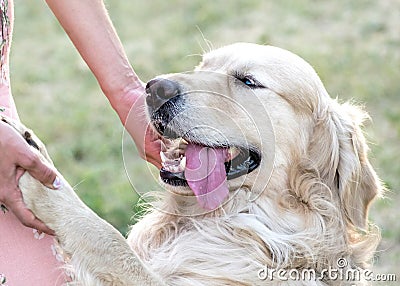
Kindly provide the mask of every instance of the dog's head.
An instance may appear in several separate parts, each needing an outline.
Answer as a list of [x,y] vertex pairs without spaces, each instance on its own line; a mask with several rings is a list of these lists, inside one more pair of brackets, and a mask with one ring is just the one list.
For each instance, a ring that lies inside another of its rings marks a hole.
[[360,128],[364,115],[360,110],[348,104],[342,105],[330,98],[314,69],[300,57],[280,48],[244,43],[237,43],[205,54],[201,63],[193,72],[163,75],[147,82],[147,108],[152,125],[159,134],[174,141],[176,147],[167,147],[163,155],[163,167],[160,173],[161,179],[172,192],[188,196],[195,196],[202,208],[215,209],[230,198],[235,190],[244,189],[255,198],[261,194],[273,195],[277,198],[289,190],[292,202],[289,207],[299,206],[313,209],[313,197],[310,188],[317,182],[342,212],[346,222],[358,228],[365,228],[368,208],[371,201],[380,191],[379,181],[368,161],[365,139]]

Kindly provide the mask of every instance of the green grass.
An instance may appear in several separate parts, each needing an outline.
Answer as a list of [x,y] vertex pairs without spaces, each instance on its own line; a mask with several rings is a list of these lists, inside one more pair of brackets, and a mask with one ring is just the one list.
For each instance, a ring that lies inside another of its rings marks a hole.
[[[400,226],[398,219],[400,213],[397,203],[400,198],[400,48],[399,18],[400,2],[395,0],[379,1],[368,0],[352,1],[314,1],[310,0],[290,1],[243,1],[182,1],[136,1],[114,0],[106,2],[110,13],[131,61],[142,80],[146,81],[158,74],[191,70],[198,62],[203,51],[209,49],[203,35],[215,47],[239,41],[276,45],[292,51],[303,57],[316,68],[331,95],[345,100],[352,99],[363,104],[373,120],[366,129],[371,146],[372,161],[381,178],[390,189],[385,200],[380,201],[372,208],[371,217],[382,229],[383,239],[377,259],[377,270],[400,275],[398,268],[400,253]],[[116,116],[98,87],[96,82],[54,17],[43,2],[15,0],[15,29],[11,59],[12,87],[22,120],[33,129],[46,143],[55,163],[86,203],[124,233],[128,230],[137,196],[134,190],[150,190],[157,186],[147,168],[132,149],[132,143],[124,152],[130,180],[126,177],[122,155],[122,141],[129,142],[122,134],[122,128]]]

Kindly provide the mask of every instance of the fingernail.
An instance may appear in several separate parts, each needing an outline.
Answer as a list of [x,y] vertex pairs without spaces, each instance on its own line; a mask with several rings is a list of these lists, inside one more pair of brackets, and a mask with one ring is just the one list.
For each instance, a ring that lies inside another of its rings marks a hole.
[[61,186],[62,185],[61,180],[57,175],[53,183],[54,184],[52,184],[55,189],[59,189]]

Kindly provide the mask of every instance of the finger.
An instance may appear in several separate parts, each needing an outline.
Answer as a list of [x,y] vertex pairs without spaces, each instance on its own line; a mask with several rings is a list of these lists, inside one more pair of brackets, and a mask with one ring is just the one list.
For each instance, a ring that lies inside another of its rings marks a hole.
[[51,167],[45,163],[41,161],[39,155],[32,151],[31,151],[29,155],[24,157],[23,159],[19,161],[19,165],[23,168],[28,171],[30,175],[39,181],[48,188],[57,189],[57,186],[54,185],[57,176],[55,170]]
[[21,168],[22,167],[17,167],[16,170],[16,175],[15,173],[16,181],[17,186],[20,179],[25,172],[25,169]]
[[16,201],[11,205],[9,207],[10,209],[21,222],[24,225],[28,227],[36,229],[41,232],[43,232],[50,235],[54,235],[54,231],[49,228],[30,211],[25,205],[22,201]]
[[31,147],[28,144],[16,130],[7,124],[1,125],[2,129],[2,137],[5,141],[3,142],[13,142],[9,147],[12,149],[8,149],[12,155],[12,160],[15,165],[20,166],[25,169],[28,170],[31,175],[45,185],[50,188],[54,188],[52,185],[56,177],[56,172],[49,166],[41,161],[38,153],[33,151]]
[[152,143],[145,147],[145,159],[149,162],[154,165],[159,169],[161,169],[162,165],[161,164],[160,149],[161,151],[161,141],[159,140],[155,141],[157,142],[152,142]]
[[162,166],[158,159],[155,159],[151,157],[146,157],[146,159],[149,163],[153,164],[156,168],[160,170],[162,167]]

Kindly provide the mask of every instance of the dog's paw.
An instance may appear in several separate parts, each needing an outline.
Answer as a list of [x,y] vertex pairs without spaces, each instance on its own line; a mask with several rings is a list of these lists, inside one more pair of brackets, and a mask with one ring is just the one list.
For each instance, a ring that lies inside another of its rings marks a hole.
[[25,172],[23,176],[19,179],[19,189],[21,190],[24,201],[27,207],[37,216],[41,219],[41,213],[46,206],[48,199],[48,192],[53,190],[48,189],[38,181],[31,176],[28,172]]

